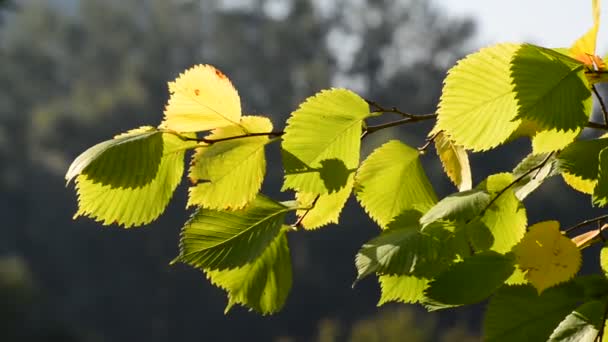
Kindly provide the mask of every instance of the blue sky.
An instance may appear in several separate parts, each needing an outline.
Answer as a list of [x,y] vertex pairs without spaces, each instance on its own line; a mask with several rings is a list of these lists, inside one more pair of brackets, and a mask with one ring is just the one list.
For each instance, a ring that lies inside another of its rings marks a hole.
[[[468,15],[476,19],[478,26],[477,44],[488,45],[499,42],[529,42],[548,47],[567,47],[576,39],[590,28],[592,24],[591,9],[591,0],[512,0],[508,1],[486,0],[433,0],[437,6],[444,9],[444,13],[451,17]],[[600,17],[605,20],[606,25],[600,25],[600,32],[598,38],[598,55],[604,55],[608,50],[608,29],[602,26],[608,26],[608,5],[605,1]]]

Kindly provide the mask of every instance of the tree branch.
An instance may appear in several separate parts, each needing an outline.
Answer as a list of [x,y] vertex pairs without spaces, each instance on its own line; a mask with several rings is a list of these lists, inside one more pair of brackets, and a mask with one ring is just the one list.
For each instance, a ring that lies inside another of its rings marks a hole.
[[192,141],[203,142],[207,144],[211,144],[219,142],[233,140],[250,137],[263,136],[267,136],[272,138],[281,136],[285,133],[282,131],[275,131],[271,132],[250,133],[234,136],[216,139],[198,138],[191,138],[178,135],[182,140],[188,141]]
[[604,102],[595,85],[592,85],[591,88],[593,92],[598,100],[603,116],[604,120],[604,124],[608,125],[608,111]]
[[603,130],[608,130],[608,124],[603,124],[590,121],[586,124],[586,127],[591,128]]
[[564,230],[564,233],[569,233],[572,231],[576,230],[576,229],[584,227],[593,223],[599,223],[604,220],[608,219],[608,215],[603,215],[590,219],[588,219],[568,228]]
[[406,117],[406,118],[382,124],[372,126],[368,126],[364,131],[361,137],[361,140],[368,135],[383,129],[387,128],[401,125],[405,124],[418,122],[436,118],[437,114],[425,114],[423,115],[414,115],[410,117]]
[[299,217],[297,221],[291,226],[295,229],[297,229],[299,226],[300,228],[303,221],[308,214],[315,206],[320,197],[320,194],[315,197],[315,198],[308,209],[304,212],[302,216]]
[[424,116],[436,117],[436,113],[418,115],[405,112],[402,111],[393,106],[389,108],[381,106],[377,102],[370,100],[365,99],[369,106],[375,109],[376,111],[386,113],[392,113],[397,114],[403,116],[407,118],[415,119],[419,117],[426,117]]

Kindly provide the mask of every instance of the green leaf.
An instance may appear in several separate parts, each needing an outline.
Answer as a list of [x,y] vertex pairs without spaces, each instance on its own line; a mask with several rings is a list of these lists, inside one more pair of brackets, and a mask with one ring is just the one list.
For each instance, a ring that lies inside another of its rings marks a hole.
[[199,208],[185,225],[182,230],[180,244],[180,255],[173,261],[180,261],[200,269],[223,269],[239,267],[257,258],[280,233],[286,215],[291,209],[262,195],[258,195],[255,200],[243,209],[234,211],[218,211]]
[[520,45],[510,44],[501,44],[485,48],[460,60],[456,66],[449,70],[444,85],[438,109],[437,123],[433,132],[443,131],[455,144],[476,151],[488,150],[504,143],[519,126],[521,121],[516,119],[517,107],[510,74],[510,62]]
[[316,229],[331,223],[338,223],[340,214],[347,201],[350,196],[354,182],[354,176],[352,173],[348,178],[346,186],[336,192],[322,195],[311,193],[296,193],[296,198],[302,207],[311,209],[297,211],[297,216],[301,217],[305,215],[300,224],[305,228],[309,230]]
[[604,274],[608,277],[608,244],[605,243],[600,252],[600,265]]
[[379,277],[379,280],[381,288],[381,297],[378,304],[380,306],[389,302],[416,303],[423,301],[424,297],[424,290],[427,288],[429,280],[421,277],[404,275],[385,275]]
[[141,127],[118,136],[113,139],[98,144],[88,149],[77,157],[70,166],[65,176],[67,183],[81,174],[86,174],[88,178],[102,184],[122,188],[128,187],[133,188],[140,187],[152,181],[158,170],[163,153],[163,142],[162,133],[153,127]]
[[481,189],[474,189],[452,194],[444,198],[429,210],[420,218],[420,223],[424,226],[436,221],[442,220],[466,222],[472,219],[476,216],[490,203],[491,197],[489,193]]
[[514,261],[511,256],[507,256],[493,252],[485,252],[465,258],[462,262],[456,263],[439,275],[430,283],[428,288],[425,292],[425,296],[429,298],[432,302],[437,302],[450,305],[461,305],[472,304],[480,301],[491,295],[495,291],[509,278],[514,271]]
[[185,148],[192,148],[192,142],[184,141],[170,133],[163,133],[163,154],[157,171],[153,179],[145,185],[137,188],[121,188],[102,184],[91,178],[87,174],[83,173],[76,178],[76,189],[78,196],[78,210],[74,217],[87,216],[105,225],[114,223],[128,227],[146,224],[157,218],[164,210],[171,198],[175,189],[180,182],[183,174]]
[[586,180],[598,179],[599,161],[599,155],[602,150],[608,146],[608,138],[599,138],[601,139],[585,140],[579,140],[569,145],[562,151],[558,154],[559,163],[559,167],[564,171],[568,173],[579,177]]
[[[271,140],[266,136],[253,136],[249,137],[216,142],[206,147],[199,148],[194,156],[190,170],[189,177],[192,182],[197,184],[190,188],[188,206],[200,206],[211,209],[240,209],[255,198],[261,187],[265,172],[266,166],[264,147]],[[264,133],[272,131],[272,124],[267,117],[245,116],[239,125],[233,125],[216,129],[205,138],[212,140],[224,139],[249,133]]]
[[516,341],[543,341],[547,340],[555,328],[569,313],[573,311],[584,297],[584,290],[574,282],[570,282],[547,289],[540,296],[534,287],[529,285],[507,286],[503,287],[489,302],[484,324],[484,341],[493,342],[503,341],[507,342]]
[[414,209],[424,212],[434,205],[437,200],[433,188],[425,174],[419,159],[419,152],[415,149],[408,146],[396,140],[391,140],[375,150],[362,164],[355,177],[356,183],[355,193],[358,200],[370,217],[376,221],[381,227],[385,227],[396,215],[407,209]]
[[[538,188],[546,179],[559,174],[559,171],[557,165],[557,160],[552,154],[550,157],[549,153],[543,153],[539,154],[530,154],[526,157],[517,165],[513,171],[513,177],[517,179],[522,176],[525,176],[513,186],[513,190],[517,198],[521,201],[527,197],[532,192]],[[540,169],[538,165],[542,165]]]
[[511,74],[517,101],[517,119],[528,119],[536,122],[546,129],[575,130],[586,125],[591,112],[592,103],[591,92],[584,73],[585,68],[583,64],[569,57],[548,49],[524,43],[517,51],[511,63]]
[[372,273],[387,274],[412,274],[419,266],[426,267],[437,263],[441,247],[440,241],[429,235],[420,232],[420,226],[417,220],[418,212],[405,211],[404,213],[396,217],[380,235],[364,244],[356,256],[355,261],[358,272],[358,280]]
[[291,189],[306,193],[323,194],[336,192],[347,185],[348,176],[355,171],[359,164],[360,144],[363,120],[370,116],[369,107],[365,101],[357,95],[347,89],[333,89],[321,91],[314,96],[307,99],[292,115],[287,122],[282,144],[283,163],[285,171],[285,181],[283,185],[283,190]]
[[435,148],[443,167],[444,171],[460,191],[470,190],[472,186],[472,178],[469,160],[466,150],[462,146],[456,145],[441,132],[434,137]]
[[[493,238],[493,243],[490,249],[499,253],[505,253],[511,250],[522,238],[526,232],[527,220],[526,210],[522,204],[516,197],[512,188],[509,188],[500,195],[484,212],[479,221],[487,227]],[[513,181],[513,175],[504,173],[489,176],[487,180],[481,183],[478,187],[492,194],[493,199],[504,189]]]
[[229,311],[236,303],[252,309],[262,314],[269,314],[279,311],[284,305],[292,285],[292,272],[290,255],[286,236],[284,230],[273,239],[256,259],[240,267],[233,269],[206,271],[207,276],[213,284],[226,290],[228,295],[228,302],[225,312]]
[[592,195],[593,204],[600,207],[605,207],[608,203],[608,148],[605,148],[600,152],[599,157],[599,164],[598,181],[594,189],[593,196]]
[[563,149],[577,138],[582,131],[582,127],[572,131],[560,131],[556,129],[544,130],[537,132],[532,138],[532,149],[534,154],[539,154],[557,151]]
[[594,342],[599,334],[602,320],[606,306],[605,301],[595,301],[587,302],[580,306],[563,320],[553,332],[548,341],[557,342]]

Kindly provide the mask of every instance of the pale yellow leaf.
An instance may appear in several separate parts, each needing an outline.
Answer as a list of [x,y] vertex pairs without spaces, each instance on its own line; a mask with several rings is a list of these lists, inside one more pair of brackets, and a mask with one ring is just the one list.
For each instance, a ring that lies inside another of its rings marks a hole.
[[472,178],[468,155],[465,149],[461,146],[455,144],[441,132],[435,136],[434,140],[437,153],[442,163],[444,171],[460,191],[470,190],[472,187]]
[[595,187],[597,183],[597,179],[584,179],[578,176],[564,172],[563,171],[562,176],[564,180],[568,185],[574,189],[583,193],[589,194],[593,194]]

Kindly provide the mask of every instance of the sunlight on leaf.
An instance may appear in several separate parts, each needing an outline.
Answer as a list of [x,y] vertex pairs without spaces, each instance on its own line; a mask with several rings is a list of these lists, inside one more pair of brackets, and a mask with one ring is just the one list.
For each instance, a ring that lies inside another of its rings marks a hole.
[[445,171],[448,176],[460,191],[470,190],[472,187],[472,182],[471,169],[468,156],[466,150],[461,146],[456,145],[445,136],[442,131],[435,136],[434,141],[437,153]]

